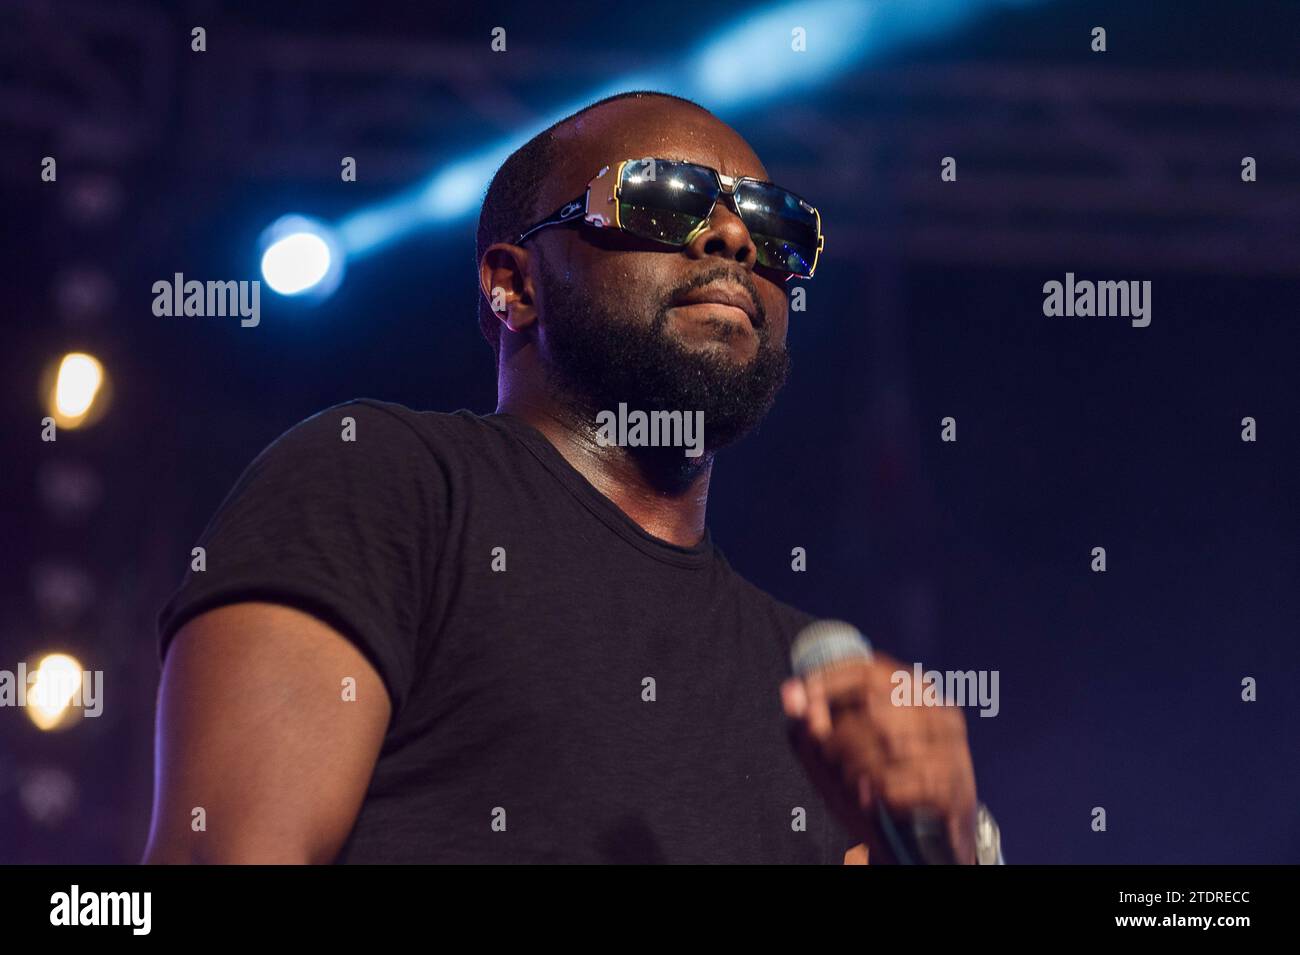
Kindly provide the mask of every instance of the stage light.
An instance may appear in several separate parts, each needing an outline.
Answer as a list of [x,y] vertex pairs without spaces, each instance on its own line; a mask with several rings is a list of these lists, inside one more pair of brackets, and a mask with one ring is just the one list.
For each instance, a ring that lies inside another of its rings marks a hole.
[[261,238],[261,272],[269,287],[282,295],[293,296],[308,294],[314,297],[322,297],[332,293],[342,279],[343,255],[333,229],[318,220],[292,214],[281,218],[265,230]]
[[61,362],[56,385],[55,401],[58,412],[68,418],[81,418],[89,411],[103,382],[103,371],[101,363],[91,355],[84,353],[69,353]]
[[106,269],[94,264],[76,264],[59,270],[54,283],[54,302],[56,315],[70,326],[84,327],[100,321],[109,314],[117,295],[116,283]]
[[309,233],[296,233],[278,241],[268,248],[264,255],[262,263],[263,274],[274,290],[287,295],[297,294],[317,284],[327,272],[330,264],[330,255],[328,247],[320,237]]
[[72,656],[60,653],[46,655],[36,668],[36,678],[27,689],[27,713],[32,722],[41,730],[48,731],[58,728],[67,721],[70,714],[70,705],[75,698],[79,698],[83,680],[81,664]]
[[[790,4],[751,15],[704,45],[688,62],[682,79],[690,92],[682,93],[718,111],[753,105],[768,97],[823,81],[851,66],[870,44],[880,41],[872,31],[882,10],[891,6],[887,3],[866,4],[855,0],[825,0],[821,2]],[[977,5],[975,0],[948,0],[937,4],[932,0],[925,6]],[[795,49],[792,29],[803,30],[807,49]],[[933,12],[909,9],[913,19],[925,20]],[[755,69],[754,64],[762,62],[762,69]]]
[[78,795],[75,781],[65,769],[54,767],[43,767],[27,772],[21,779],[18,789],[19,800],[29,818],[38,823],[51,826],[59,825],[77,805]]
[[42,503],[59,523],[66,524],[84,520],[103,499],[105,490],[103,481],[95,470],[84,462],[72,459],[67,454],[50,458],[39,465],[36,474],[37,491]]
[[91,575],[80,567],[69,562],[48,561],[36,564],[31,571],[31,584],[34,598],[42,613],[42,618],[57,626],[72,626],[94,601],[95,585]]
[[72,352],[63,356],[54,371],[48,369],[43,377],[43,388],[47,412],[60,428],[75,429],[92,423],[100,417],[105,407],[105,391],[107,380],[103,366],[94,356],[83,352]]
[[[284,276],[273,280],[264,255],[263,271],[273,289],[288,294],[309,289],[322,298],[337,286],[343,260],[371,254],[423,227],[454,221],[474,213],[492,174],[507,156],[543,128],[597,100],[619,92],[638,89],[670,93],[696,100],[726,120],[762,106],[774,97],[826,83],[871,56],[880,56],[915,41],[928,39],[965,23],[995,7],[1031,5],[1041,0],[837,0],[803,0],[742,14],[688,58],[640,73],[624,75],[553,111],[535,127],[492,143],[463,158],[453,160],[426,180],[389,198],[353,212],[337,222],[330,262],[340,269],[331,285],[318,277],[323,261],[320,244],[304,239],[277,250],[276,272],[282,267]],[[798,50],[793,30],[803,29],[807,48]]]

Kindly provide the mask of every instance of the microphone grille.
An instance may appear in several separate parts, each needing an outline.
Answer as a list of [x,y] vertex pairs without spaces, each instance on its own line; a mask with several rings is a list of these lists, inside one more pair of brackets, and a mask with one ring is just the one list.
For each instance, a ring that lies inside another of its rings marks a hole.
[[819,670],[827,669],[847,660],[871,660],[872,654],[870,642],[851,624],[836,620],[821,620],[808,625],[797,636],[791,648],[790,657],[791,668],[795,675],[802,677]]

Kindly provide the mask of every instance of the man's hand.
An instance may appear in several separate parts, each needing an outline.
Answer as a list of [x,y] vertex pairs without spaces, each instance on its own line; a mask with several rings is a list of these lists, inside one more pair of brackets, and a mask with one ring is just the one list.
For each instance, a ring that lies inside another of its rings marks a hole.
[[848,831],[867,845],[872,864],[898,862],[879,824],[878,806],[893,818],[905,818],[918,809],[933,814],[940,822],[957,862],[975,863],[976,788],[962,711],[956,706],[896,706],[891,699],[891,675],[905,667],[878,651],[870,662],[850,662],[802,679],[794,677],[782,684],[781,692],[795,747],[815,784]]

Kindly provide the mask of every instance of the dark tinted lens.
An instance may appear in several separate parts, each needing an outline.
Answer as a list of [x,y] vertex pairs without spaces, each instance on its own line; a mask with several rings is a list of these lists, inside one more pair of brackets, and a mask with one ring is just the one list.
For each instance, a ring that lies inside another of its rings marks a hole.
[[803,276],[809,275],[815,262],[818,240],[818,226],[817,215],[809,204],[785,189],[765,183],[744,182],[738,186],[735,193],[736,206],[756,246],[758,265]]
[[710,212],[718,193],[717,181],[709,170],[685,163],[646,159],[629,161],[623,169],[619,195],[619,216],[622,227],[634,235],[674,245],[682,245]]

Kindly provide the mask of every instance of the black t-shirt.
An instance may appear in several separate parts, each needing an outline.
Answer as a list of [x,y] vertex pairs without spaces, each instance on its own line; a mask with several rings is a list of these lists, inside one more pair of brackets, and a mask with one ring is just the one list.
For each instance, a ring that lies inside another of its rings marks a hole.
[[[190,573],[159,616],[162,653],[183,622],[215,606],[246,600],[281,602],[317,615],[357,645],[378,671],[391,698],[393,714],[371,782],[339,862],[635,862],[840,863],[849,843],[791,752],[779,698],[790,641],[811,618],[747,583],[729,565],[708,535],[698,547],[673,546],[646,533],[600,493],[535,429],[512,416],[415,412],[398,405],[361,400],[327,410],[296,426],[267,448],[244,473],[205,531],[206,570]],[[344,441],[345,418],[353,418],[355,440]]]

